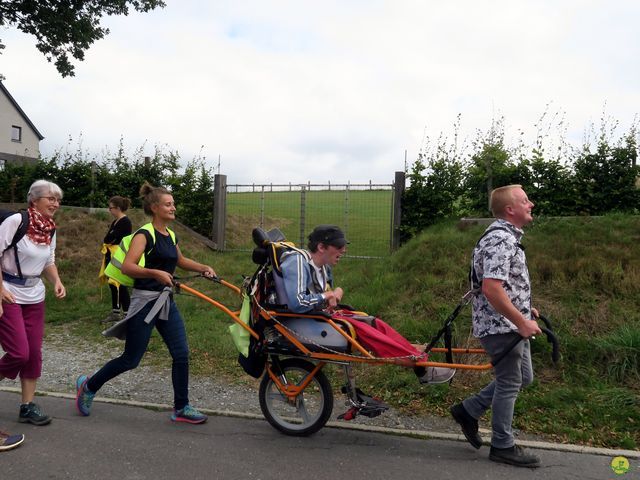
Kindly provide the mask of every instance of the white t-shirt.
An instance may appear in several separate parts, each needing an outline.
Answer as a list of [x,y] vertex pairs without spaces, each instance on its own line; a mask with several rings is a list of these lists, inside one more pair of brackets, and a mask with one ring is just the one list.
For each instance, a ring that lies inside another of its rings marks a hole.
[[327,283],[326,272],[324,268],[325,267],[320,267],[316,266],[312,259],[309,263],[315,271],[317,280],[320,284],[321,290],[321,292],[325,292],[327,289]]
[[[39,277],[44,269],[55,262],[56,232],[52,239],[50,245],[41,245],[33,243],[26,234],[17,244],[19,261],[21,270],[24,277]],[[18,272],[15,260],[14,250],[10,249],[5,252],[20,224],[22,214],[18,213],[7,218],[0,226],[0,268],[4,272],[17,276]],[[41,279],[35,285],[26,287],[3,281],[3,288],[14,295],[17,304],[32,304],[42,302],[45,297],[45,287]]]

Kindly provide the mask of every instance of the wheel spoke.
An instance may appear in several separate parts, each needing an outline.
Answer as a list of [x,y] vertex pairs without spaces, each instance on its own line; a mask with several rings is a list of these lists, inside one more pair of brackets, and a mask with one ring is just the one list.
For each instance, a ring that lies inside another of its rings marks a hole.
[[305,399],[303,394],[300,394],[296,400],[297,404],[297,409],[298,413],[302,416],[303,422],[305,424],[309,423],[311,420],[311,418],[308,411],[307,411]]

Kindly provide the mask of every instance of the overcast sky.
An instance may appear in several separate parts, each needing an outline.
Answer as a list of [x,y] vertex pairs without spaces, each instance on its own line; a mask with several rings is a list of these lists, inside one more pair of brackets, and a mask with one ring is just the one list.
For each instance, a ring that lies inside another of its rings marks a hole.
[[536,123],[547,107],[550,113],[563,112],[569,142],[579,144],[590,122],[599,123],[603,111],[620,122],[620,132],[628,131],[640,104],[639,31],[640,5],[639,1],[399,0],[326,0],[216,1],[168,0],[164,9],[148,13],[105,19],[112,33],[89,48],[84,62],[76,64],[76,77],[62,78],[35,48],[33,38],[11,29],[0,30],[6,48],[0,56],[0,72],[6,76],[5,85],[45,137],[40,146],[45,157],[66,145],[70,136],[75,151],[82,136],[82,148],[99,157],[105,149],[116,150],[121,135],[129,153],[146,144],[145,153],[152,153],[155,144],[178,151],[185,162],[200,154],[214,166],[221,155],[221,173],[228,174],[228,183],[264,182],[392,182],[394,171],[403,169],[405,150],[411,163],[428,139],[443,133],[451,137],[457,116],[461,114],[461,137],[470,142],[478,129],[487,131],[493,118],[504,115],[508,143],[517,143],[519,129],[530,144],[536,136]]

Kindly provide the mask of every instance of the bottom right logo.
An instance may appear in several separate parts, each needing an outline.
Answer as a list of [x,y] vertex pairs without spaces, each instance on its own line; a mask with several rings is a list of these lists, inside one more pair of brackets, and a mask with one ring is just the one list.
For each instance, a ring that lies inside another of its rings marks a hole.
[[618,456],[613,458],[610,465],[613,471],[617,475],[622,475],[628,472],[630,467],[629,462],[627,458],[623,456]]

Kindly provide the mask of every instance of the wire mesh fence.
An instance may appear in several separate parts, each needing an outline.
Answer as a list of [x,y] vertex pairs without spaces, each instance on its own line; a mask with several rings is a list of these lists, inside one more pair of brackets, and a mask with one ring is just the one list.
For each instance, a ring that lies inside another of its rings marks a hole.
[[249,250],[254,247],[250,233],[257,225],[264,229],[279,228],[288,240],[304,247],[309,233],[317,224],[334,224],[343,229],[350,243],[347,256],[380,257],[388,255],[391,250],[393,194],[393,184],[277,184],[226,185],[225,250]]

